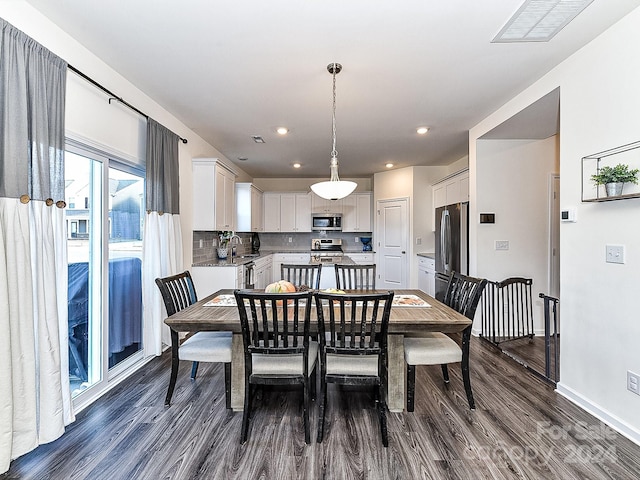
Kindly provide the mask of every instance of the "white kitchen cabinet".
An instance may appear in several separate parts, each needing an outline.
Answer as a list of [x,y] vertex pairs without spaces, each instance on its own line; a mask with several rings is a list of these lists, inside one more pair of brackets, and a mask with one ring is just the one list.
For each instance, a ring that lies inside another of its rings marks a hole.
[[243,288],[243,272],[238,272],[245,269],[241,266],[192,266],[191,270],[191,274],[196,292],[199,300],[221,289]]
[[343,212],[342,227],[342,231],[347,232],[371,232],[372,193],[354,193],[342,199],[343,204],[342,206]]
[[280,198],[280,232],[294,232],[296,227],[296,194],[281,193]]
[[469,201],[469,178],[468,169],[452,176],[448,177],[432,186],[434,209],[442,206]]
[[321,197],[312,192],[311,193],[311,205],[312,213],[336,213],[343,214],[343,199],[335,200],[328,200]]
[[350,252],[346,252],[345,255],[352,259],[356,264],[374,264],[374,252],[356,253]]
[[257,258],[254,262],[253,273],[254,271],[254,289],[265,289],[267,285],[272,282],[272,255],[268,255],[263,257]]
[[235,217],[236,213],[235,196],[235,174],[224,168],[217,167],[216,171],[215,200],[216,230],[235,230]]
[[299,233],[311,231],[311,201],[309,193],[302,193],[266,192],[263,197],[264,203],[264,231],[269,232],[292,232]]
[[236,184],[236,226],[235,230],[241,232],[264,232],[263,204],[263,192],[254,185],[250,183],[241,182]]
[[211,231],[220,230],[235,230],[235,173],[230,170],[216,159],[196,159],[192,160],[193,184],[193,230]]
[[281,213],[280,208],[280,194],[278,193],[265,192],[263,195],[263,215],[264,219],[263,223],[265,232],[280,232],[280,217]]
[[435,295],[435,259],[419,256],[418,259],[418,288],[434,298]]
[[281,279],[281,264],[308,264],[310,261],[310,253],[273,253],[272,270],[272,281],[279,280]]
[[303,232],[311,232],[311,195],[308,193],[298,193],[295,197],[295,204],[296,208],[295,215],[295,228],[294,232],[298,233]]

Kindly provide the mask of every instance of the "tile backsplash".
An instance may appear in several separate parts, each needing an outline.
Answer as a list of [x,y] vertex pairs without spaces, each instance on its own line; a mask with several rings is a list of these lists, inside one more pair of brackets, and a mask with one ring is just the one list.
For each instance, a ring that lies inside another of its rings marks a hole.
[[[370,232],[353,233],[333,232],[329,233],[317,232],[309,232],[305,233],[259,233],[261,246],[260,251],[310,251],[312,238],[337,238],[342,239],[343,251],[362,251],[362,243],[354,241],[356,237],[373,237]],[[193,263],[209,262],[217,258],[216,250],[219,232],[205,231],[193,231]],[[237,255],[251,253],[251,243],[252,233],[236,233],[242,240],[242,244],[237,244]]]
[[370,237],[373,235],[367,232],[355,233],[331,232],[326,234],[322,232],[309,232],[307,233],[260,233],[261,250],[281,250],[285,251],[294,250],[298,250],[309,251],[311,247],[311,239],[316,238],[335,238],[342,239],[343,250],[349,251],[362,251],[362,242],[355,242],[355,237]]
[[[218,246],[218,232],[212,231],[193,231],[193,251],[192,262],[197,263],[214,261],[217,257],[216,247]],[[236,251],[237,255],[242,255],[247,253],[251,253],[251,233],[236,233],[241,239],[243,243],[235,245],[237,249]]]

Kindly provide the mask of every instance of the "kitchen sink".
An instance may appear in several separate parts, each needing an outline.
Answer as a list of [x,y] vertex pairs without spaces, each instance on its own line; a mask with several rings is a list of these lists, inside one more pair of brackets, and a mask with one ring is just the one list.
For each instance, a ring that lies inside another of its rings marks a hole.
[[235,257],[237,258],[252,258],[260,256],[260,254],[256,254],[258,253],[254,254],[246,254]]

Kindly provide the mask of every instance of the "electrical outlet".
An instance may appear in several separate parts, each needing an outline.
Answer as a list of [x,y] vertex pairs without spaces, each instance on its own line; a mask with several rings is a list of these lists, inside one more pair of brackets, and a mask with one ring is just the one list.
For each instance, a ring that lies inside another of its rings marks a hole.
[[359,237],[355,237],[355,243],[359,243],[360,239]]
[[422,238],[417,236],[415,241],[416,245],[421,245],[422,243]]
[[606,263],[614,263],[623,264],[625,263],[624,256],[624,245],[606,245]]
[[495,243],[495,250],[509,250],[509,241],[504,241],[506,240],[500,241],[496,240]]
[[201,248],[202,249],[204,245],[203,239],[200,239],[199,242],[199,248]]
[[640,395],[640,375],[634,373],[630,371],[627,371],[627,389],[635,394]]
[[292,243],[292,237],[288,237],[288,243]]

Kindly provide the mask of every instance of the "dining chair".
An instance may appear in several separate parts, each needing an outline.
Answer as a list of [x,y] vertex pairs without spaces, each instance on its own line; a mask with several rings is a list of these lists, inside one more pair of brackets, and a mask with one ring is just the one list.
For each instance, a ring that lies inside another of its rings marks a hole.
[[[462,333],[462,347],[450,337],[441,332],[432,332],[404,338],[404,353],[407,366],[407,411],[414,412],[415,380],[415,369],[417,365],[441,365],[445,384],[449,384],[448,363],[461,363],[463,381],[470,409],[475,410],[475,404],[472,392],[469,373],[469,360],[468,356],[471,328],[470,324]],[[473,320],[479,300],[488,280],[463,275],[454,271],[450,277],[443,303],[469,318]]]
[[335,264],[336,285],[337,289],[352,290],[375,290],[376,264],[359,264],[355,265]]
[[322,264],[304,265],[306,264],[281,264],[281,279],[288,281],[297,287],[304,286],[308,287],[310,289],[319,289]]
[[301,385],[303,389],[303,418],[306,444],[310,444],[309,411],[310,398],[315,392],[315,370],[318,351],[318,343],[310,340],[310,315],[312,300],[312,292],[265,293],[246,290],[234,290],[239,313],[244,347],[245,380],[244,406],[241,436],[241,445],[247,441],[254,385]]
[[[200,362],[224,363],[226,408],[231,408],[230,386],[231,374],[232,332],[219,331],[221,332],[198,332],[188,337],[179,347],[177,353],[172,351],[172,360],[171,375],[167,395],[165,401],[165,406],[169,406],[174,391],[180,360],[192,361],[191,379],[195,380],[198,368]],[[161,293],[168,317],[195,303],[197,299],[195,288],[189,270],[175,275],[162,278],[156,278],[155,281]],[[172,344],[178,341],[178,333],[171,330]]]
[[366,385],[373,386],[378,413],[383,446],[388,447],[388,438],[384,389],[387,377],[387,334],[390,312],[394,294],[390,291],[385,293],[334,294],[319,292],[314,293],[317,311],[320,347],[320,376],[319,413],[317,443],[321,443],[323,439],[327,398],[327,383],[359,386]]

